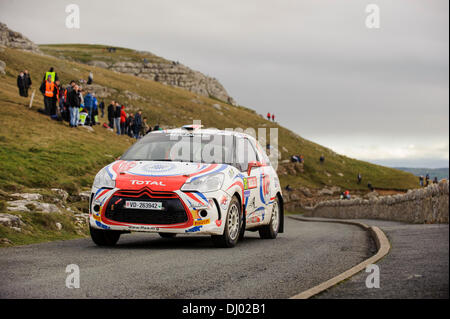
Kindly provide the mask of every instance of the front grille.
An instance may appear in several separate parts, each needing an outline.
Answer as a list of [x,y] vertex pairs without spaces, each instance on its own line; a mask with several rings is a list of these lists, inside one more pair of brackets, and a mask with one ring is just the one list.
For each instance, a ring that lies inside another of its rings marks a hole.
[[[114,195],[108,203],[105,213],[105,217],[113,221],[120,222],[142,224],[165,225],[184,223],[189,220],[183,205],[180,200],[176,195],[166,193],[153,196],[150,193],[144,192],[138,194],[129,192],[122,192]],[[124,208],[125,202],[127,199],[132,200],[154,202],[161,202],[162,204],[163,210],[153,210],[131,209]]]

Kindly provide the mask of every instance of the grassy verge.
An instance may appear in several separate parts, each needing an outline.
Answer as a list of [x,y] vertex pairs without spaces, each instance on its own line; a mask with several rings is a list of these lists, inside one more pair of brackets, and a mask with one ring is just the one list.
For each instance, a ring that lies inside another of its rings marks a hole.
[[[59,240],[66,240],[87,237],[88,233],[87,227],[76,227],[74,223],[74,216],[67,213],[52,213],[54,214],[35,212],[26,213],[24,212],[19,213],[11,212],[7,213],[19,216],[24,223],[20,232],[8,227],[0,225],[0,238],[6,238],[12,243],[10,244],[0,242],[0,247],[5,247],[13,245],[22,245]],[[60,223],[62,225],[62,229],[58,230],[56,223]]]

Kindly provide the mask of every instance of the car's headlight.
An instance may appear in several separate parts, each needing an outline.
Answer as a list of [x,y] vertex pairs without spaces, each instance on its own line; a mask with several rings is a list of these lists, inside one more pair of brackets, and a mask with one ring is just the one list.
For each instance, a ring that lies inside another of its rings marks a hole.
[[195,191],[204,193],[211,192],[219,190],[222,186],[224,179],[224,173],[217,173],[217,174],[205,176],[203,177],[197,178],[190,182],[186,182],[181,189],[183,191]]
[[99,188],[115,188],[115,181],[111,178],[109,174],[107,173],[106,168],[103,168],[96,176],[94,180],[94,187]]

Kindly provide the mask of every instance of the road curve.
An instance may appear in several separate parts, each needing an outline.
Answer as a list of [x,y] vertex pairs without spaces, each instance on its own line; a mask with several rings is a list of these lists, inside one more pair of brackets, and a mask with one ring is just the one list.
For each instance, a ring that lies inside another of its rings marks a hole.
[[[288,298],[339,274],[374,254],[375,247],[368,233],[357,226],[318,222],[303,222],[285,218],[285,234],[280,234],[276,240],[261,240],[255,232],[247,232],[245,240],[232,249],[218,249],[213,247],[209,237],[180,236],[174,239],[162,239],[156,234],[130,234],[122,236],[117,246],[113,248],[98,248],[88,239],[71,240],[0,249],[0,298]],[[65,270],[68,264],[77,264],[80,269],[80,289],[67,289],[65,283],[67,274]]]

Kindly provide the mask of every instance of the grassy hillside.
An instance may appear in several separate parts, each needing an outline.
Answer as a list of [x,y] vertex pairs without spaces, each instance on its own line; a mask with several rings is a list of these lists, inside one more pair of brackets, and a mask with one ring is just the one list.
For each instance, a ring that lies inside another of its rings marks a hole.
[[[367,163],[336,154],[330,150],[300,137],[292,132],[274,123],[269,122],[248,108],[236,107],[180,89],[166,86],[156,82],[46,55],[40,55],[6,48],[0,54],[0,59],[6,63],[7,75],[0,75],[0,105],[1,109],[0,130],[0,189],[11,190],[23,187],[62,187],[70,191],[89,186],[93,179],[95,172],[102,166],[111,161],[134,142],[127,137],[117,136],[101,127],[95,127],[94,133],[82,128],[72,129],[65,123],[53,121],[35,111],[43,106],[42,96],[38,90],[44,72],[53,65],[64,85],[73,79],[86,79],[90,70],[94,71],[95,83],[116,90],[104,101],[107,105],[111,99],[115,99],[135,110],[140,107],[151,125],[158,123],[163,127],[173,127],[190,123],[195,119],[200,119],[205,126],[220,128],[277,127],[279,131],[279,141],[282,159],[287,159],[293,154],[303,154],[306,160],[304,174],[281,176],[282,185],[289,183],[291,187],[302,186],[321,188],[327,185],[335,185],[350,189],[365,189],[367,181],[371,181],[375,187],[401,189],[417,187],[417,179],[414,175],[397,170]],[[33,85],[36,90],[36,97],[32,110],[28,109],[29,98],[19,97],[16,85],[16,78],[19,71],[27,68],[32,75]],[[76,54],[80,61],[87,62],[94,54],[97,61],[105,52],[101,46],[78,46],[74,48],[68,45],[61,47],[71,54]],[[355,181],[358,170],[362,172],[365,183],[357,185]],[[135,51],[120,49],[121,54],[135,55]],[[129,91],[140,95],[139,99],[130,99]],[[323,154],[326,158],[325,164],[321,165],[318,158]],[[40,48],[45,52],[49,53],[45,46]]]
[[109,64],[121,61],[134,62],[142,62],[145,58],[150,63],[171,63],[167,60],[148,52],[141,52],[125,48],[113,47],[117,49],[113,54],[107,51],[108,46],[100,45],[76,44],[51,44],[49,45],[40,45],[39,49],[46,54],[61,58],[69,59],[78,62],[87,63],[94,60],[99,61],[103,61]]

